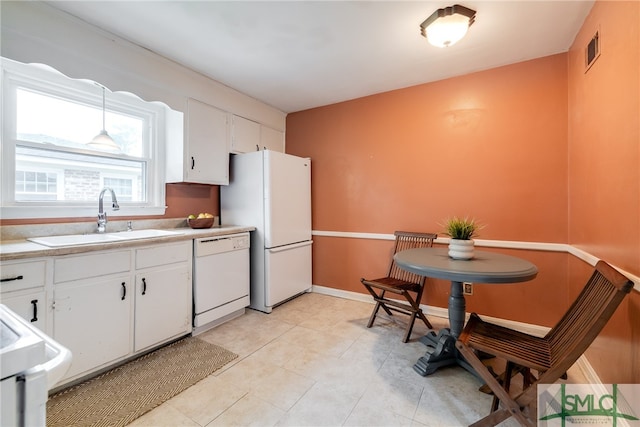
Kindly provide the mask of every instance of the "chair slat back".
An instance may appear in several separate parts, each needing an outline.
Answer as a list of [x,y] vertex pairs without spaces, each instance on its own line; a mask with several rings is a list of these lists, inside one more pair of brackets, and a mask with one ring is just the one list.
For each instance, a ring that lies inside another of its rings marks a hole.
[[560,363],[570,366],[579,358],[598,335],[626,295],[633,287],[633,283],[623,275],[603,261],[599,261],[596,265],[595,271],[577,298],[566,313],[560,320],[548,333],[546,337],[550,345],[552,366]]
[[[418,248],[429,247],[433,247],[433,241],[437,238],[437,234],[433,233],[422,233],[412,232],[396,231],[394,234],[396,238],[395,241],[394,255],[399,252],[404,250]],[[425,279],[421,276],[404,270],[398,267],[392,257],[392,259],[389,272],[388,277],[413,283],[420,283]]]

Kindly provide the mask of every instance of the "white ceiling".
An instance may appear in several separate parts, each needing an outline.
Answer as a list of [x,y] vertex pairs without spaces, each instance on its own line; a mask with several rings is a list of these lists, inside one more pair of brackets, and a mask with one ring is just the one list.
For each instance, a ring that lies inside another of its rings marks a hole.
[[477,11],[476,20],[463,40],[451,47],[442,49],[431,46],[420,34],[419,24],[437,9],[455,4],[456,0],[438,1],[166,1],[53,1],[49,4],[110,32],[184,65],[285,112],[293,112],[482,70],[567,51],[593,4],[593,0],[555,1],[456,1]]

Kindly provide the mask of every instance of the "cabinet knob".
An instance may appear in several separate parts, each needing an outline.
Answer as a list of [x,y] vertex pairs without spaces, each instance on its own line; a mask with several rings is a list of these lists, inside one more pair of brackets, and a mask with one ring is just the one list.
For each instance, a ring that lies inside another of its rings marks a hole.
[[122,292],[123,290],[121,300],[125,300],[126,294],[126,283],[124,282],[123,281],[121,285],[122,287]]
[[146,283],[146,278],[142,278],[142,282],[143,286],[142,295],[145,295],[146,293],[147,284]]
[[195,160],[193,156],[191,156],[191,169],[193,170],[195,167]]

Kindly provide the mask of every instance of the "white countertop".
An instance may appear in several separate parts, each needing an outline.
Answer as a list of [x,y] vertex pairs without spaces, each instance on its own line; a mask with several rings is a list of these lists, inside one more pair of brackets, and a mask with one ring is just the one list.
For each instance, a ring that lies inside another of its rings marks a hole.
[[0,242],[0,261],[17,260],[38,257],[54,256],[83,253],[93,251],[144,246],[155,243],[162,242],[164,243],[188,240],[199,238],[233,234],[243,232],[254,231],[256,227],[248,226],[216,226],[206,229],[192,229],[187,227],[177,228],[170,228],[169,231],[178,231],[182,234],[134,240],[127,240],[111,242],[61,247],[54,248],[38,244],[25,239],[4,241]]

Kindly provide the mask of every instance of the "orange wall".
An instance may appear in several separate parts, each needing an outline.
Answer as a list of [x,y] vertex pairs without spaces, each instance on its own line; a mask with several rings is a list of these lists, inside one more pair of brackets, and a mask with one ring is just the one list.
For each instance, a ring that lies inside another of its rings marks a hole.
[[197,214],[203,212],[207,212],[217,216],[220,216],[219,195],[219,186],[199,184],[167,184],[166,189],[166,197],[167,209],[165,213],[165,218],[185,218],[191,214]]
[[[567,242],[567,84],[566,55],[562,54],[292,114],[287,117],[287,152],[312,158],[312,199],[313,229],[349,232],[390,233],[399,229],[440,232],[443,219],[450,215],[471,216],[486,224],[479,237],[488,239],[551,242]],[[503,251],[529,259],[540,267],[540,275],[534,281],[518,285],[476,285],[472,297],[467,298],[467,308],[489,315],[551,326],[564,310],[567,299],[565,289],[556,285],[566,281],[566,254],[516,251]],[[379,277],[387,271],[391,242],[314,236],[313,284],[363,293],[360,277]],[[426,304],[446,307],[449,288],[447,282],[429,281]]]
[[[569,87],[569,172],[570,194],[569,243],[603,259],[609,259],[621,268],[640,275],[640,43],[640,3],[636,1],[624,2],[597,2],[586,20],[568,55]],[[598,28],[600,33],[601,55],[585,74],[584,48]]]
[[433,83],[362,98],[351,101],[291,114],[287,118],[287,152],[311,157],[313,162],[313,229],[318,230],[359,231],[377,233],[389,233],[398,228],[421,229],[439,231],[438,224],[449,215],[471,215],[486,224],[481,238],[494,239],[566,242],[567,189],[566,185],[567,139],[566,55],[549,57]]
[[[636,275],[640,275],[640,19],[640,2],[596,2],[568,54],[569,98],[569,243]],[[623,303],[605,329],[587,353],[590,362],[603,382],[629,382],[630,374],[636,383],[640,383],[640,293],[634,291]],[[585,74],[584,49],[597,30],[600,35],[601,55]],[[571,294],[576,294],[588,273],[581,261],[570,263]]]
[[[287,151],[291,154],[312,157],[313,230],[391,234],[394,230],[441,231],[440,222],[449,215],[469,215],[486,224],[479,238],[486,239],[569,243],[638,276],[640,272],[640,129],[639,2],[597,1],[571,49],[567,53],[291,114],[287,118]],[[533,282],[513,285],[475,285],[473,296],[467,297],[467,311],[551,327],[565,311],[592,271],[592,267],[569,254],[537,251],[498,250],[534,261],[541,273]],[[387,271],[392,242],[375,240],[314,236],[313,284],[364,293],[359,277],[379,277]],[[634,290],[590,349],[587,357],[603,382],[640,383],[640,293]],[[588,74],[584,74],[582,50],[597,26],[601,27],[602,55]],[[428,280],[425,303],[446,308],[449,289],[447,282]]]

